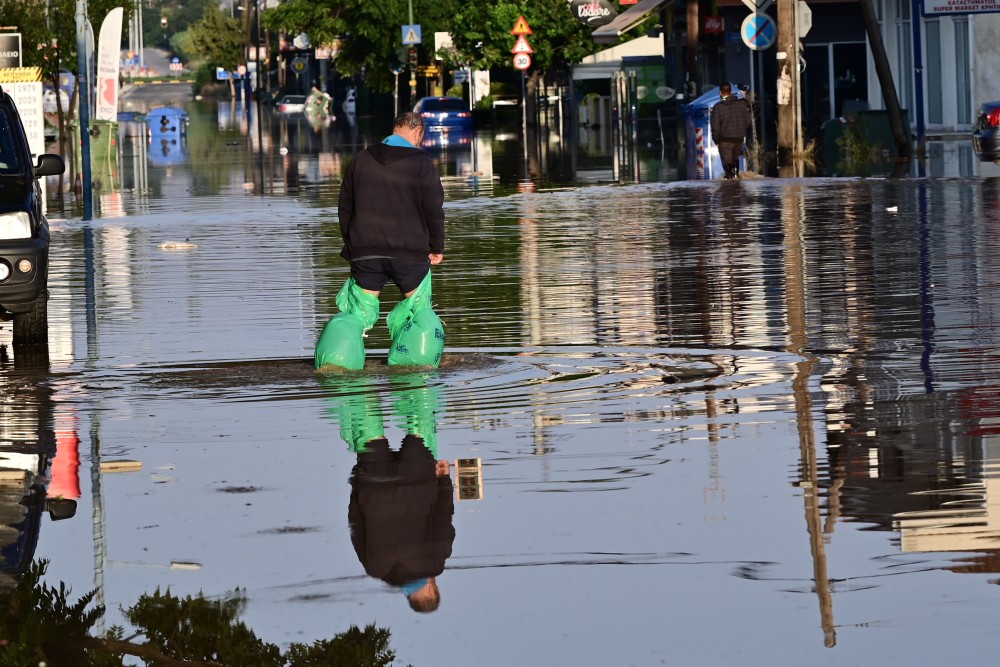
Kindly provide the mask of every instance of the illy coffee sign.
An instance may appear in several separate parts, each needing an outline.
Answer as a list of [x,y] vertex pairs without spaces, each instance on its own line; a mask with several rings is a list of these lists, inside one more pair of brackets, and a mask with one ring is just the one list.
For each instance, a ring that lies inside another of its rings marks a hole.
[[603,26],[609,23],[616,17],[617,13],[613,4],[608,0],[572,0],[570,7],[573,14],[576,19],[585,25],[593,27]]
[[703,32],[706,34],[719,34],[724,32],[724,25],[722,16],[713,15],[704,17],[703,22]]
[[21,54],[21,33],[0,33],[0,68],[4,68],[21,67],[22,63]]

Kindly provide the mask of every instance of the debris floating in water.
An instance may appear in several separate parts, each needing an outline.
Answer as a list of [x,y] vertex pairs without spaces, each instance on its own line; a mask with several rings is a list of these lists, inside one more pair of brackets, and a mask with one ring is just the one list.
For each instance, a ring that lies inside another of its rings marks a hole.
[[190,242],[167,241],[159,244],[158,249],[166,251],[174,251],[195,249],[198,247],[197,244]]
[[139,461],[133,460],[113,460],[100,462],[100,472],[128,472],[141,470],[143,464]]

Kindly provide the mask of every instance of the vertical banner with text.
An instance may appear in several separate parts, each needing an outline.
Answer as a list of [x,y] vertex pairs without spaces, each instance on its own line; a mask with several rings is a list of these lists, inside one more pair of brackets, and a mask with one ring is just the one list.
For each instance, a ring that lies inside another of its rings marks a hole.
[[97,66],[97,98],[94,116],[95,120],[113,121],[117,120],[119,85],[119,69],[120,51],[123,11],[123,7],[116,7],[109,12],[102,24],[99,36]]

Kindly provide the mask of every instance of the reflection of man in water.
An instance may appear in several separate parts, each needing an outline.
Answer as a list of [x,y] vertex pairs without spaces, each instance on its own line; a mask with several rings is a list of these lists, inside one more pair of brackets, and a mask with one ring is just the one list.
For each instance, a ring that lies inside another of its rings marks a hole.
[[436,579],[443,571],[455,537],[452,521],[454,510],[453,486],[448,461],[437,461],[436,413],[439,409],[437,388],[426,384],[421,375],[396,376],[393,382],[394,406],[400,425],[407,431],[397,452],[392,449],[384,433],[380,392],[363,377],[355,381],[329,380],[328,385],[336,387],[335,406],[330,411],[340,424],[341,436],[358,457],[350,479],[352,490],[348,515],[352,542],[359,559],[368,574],[402,589],[414,611],[432,612],[439,606],[440,594]]
[[352,542],[360,561],[369,575],[402,588],[415,612],[430,612],[438,608],[441,596],[435,578],[443,572],[446,560],[450,556],[455,535],[452,520],[454,509],[453,490],[448,461],[437,461],[420,436],[408,434],[397,452],[391,451],[387,438],[368,441],[366,452],[360,452],[351,478],[352,490],[349,512]]

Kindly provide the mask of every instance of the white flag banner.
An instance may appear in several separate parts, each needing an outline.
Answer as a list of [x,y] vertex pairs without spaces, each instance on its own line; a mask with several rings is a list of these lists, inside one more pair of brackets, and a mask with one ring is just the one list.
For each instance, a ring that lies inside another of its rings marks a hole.
[[123,7],[116,7],[110,11],[103,21],[100,31],[98,43],[97,74],[97,97],[94,116],[95,120],[117,121],[119,85],[119,68],[123,14]]

